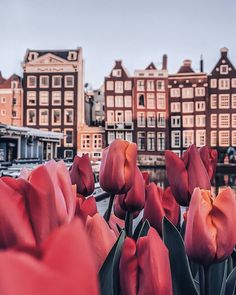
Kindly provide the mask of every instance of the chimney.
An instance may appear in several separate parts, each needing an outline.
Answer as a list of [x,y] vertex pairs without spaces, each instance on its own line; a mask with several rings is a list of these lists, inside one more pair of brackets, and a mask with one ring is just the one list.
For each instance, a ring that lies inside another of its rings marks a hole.
[[166,54],[163,55],[162,64],[162,70],[167,70],[167,59],[168,59]]
[[223,57],[227,57],[228,49],[229,48],[224,47],[220,49],[221,55]]
[[200,60],[200,72],[204,72],[204,66],[203,55],[201,55]]

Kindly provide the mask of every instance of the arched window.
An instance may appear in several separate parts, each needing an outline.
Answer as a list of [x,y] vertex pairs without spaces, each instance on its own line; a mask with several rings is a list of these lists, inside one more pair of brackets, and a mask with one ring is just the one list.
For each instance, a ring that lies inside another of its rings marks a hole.
[[144,97],[144,96],[142,93],[139,97],[139,106],[145,106]]

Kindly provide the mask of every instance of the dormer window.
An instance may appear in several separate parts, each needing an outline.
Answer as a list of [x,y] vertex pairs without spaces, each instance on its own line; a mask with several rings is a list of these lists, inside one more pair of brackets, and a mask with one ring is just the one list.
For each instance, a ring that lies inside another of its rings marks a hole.
[[14,81],[12,81],[11,84],[11,88],[17,88],[18,84],[18,82]]
[[30,61],[34,60],[38,57],[38,53],[36,52],[30,52],[28,57],[28,61]]
[[112,76],[115,77],[121,77],[121,73],[122,74],[120,69],[114,69],[112,72]]
[[70,51],[68,54],[68,60],[76,60],[77,58],[77,52]]
[[221,65],[220,68],[220,74],[228,74],[229,70],[229,69],[228,65]]

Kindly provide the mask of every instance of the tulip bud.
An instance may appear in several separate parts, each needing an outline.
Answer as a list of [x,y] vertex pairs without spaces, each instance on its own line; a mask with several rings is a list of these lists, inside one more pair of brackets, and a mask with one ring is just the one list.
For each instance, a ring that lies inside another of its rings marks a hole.
[[88,154],[86,154],[81,157],[80,157],[76,155],[74,158],[73,164],[70,168],[70,175],[72,184],[76,184],[77,186],[77,193],[81,194],[84,196],[88,196],[92,194],[94,190],[94,177],[91,165]]
[[196,188],[193,193],[190,203],[187,219],[185,238],[186,251],[189,257],[195,261],[204,265],[208,265],[214,262],[218,262],[222,261],[231,255],[232,252],[236,243],[236,233],[235,229],[236,219],[236,201],[234,192],[229,188],[227,188],[219,193],[219,194],[216,198],[211,195],[210,191],[202,190],[200,188]]
[[217,162],[218,157],[218,153],[217,150],[209,148],[210,147],[204,146],[199,149],[200,156],[207,171],[210,179],[211,180],[213,179],[215,174]]
[[108,147],[103,151],[101,164],[100,168],[99,179],[102,189],[112,194],[122,194],[127,192],[132,187],[134,180],[134,173],[136,168],[137,148],[136,144],[126,141],[117,139],[112,142],[109,147]]

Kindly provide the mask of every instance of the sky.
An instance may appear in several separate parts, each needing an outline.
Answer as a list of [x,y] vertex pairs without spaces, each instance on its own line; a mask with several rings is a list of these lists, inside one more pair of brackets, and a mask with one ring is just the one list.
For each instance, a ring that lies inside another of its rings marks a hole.
[[199,67],[200,54],[203,55],[205,71],[210,73],[220,56],[220,48],[225,47],[229,48],[229,58],[236,67],[236,0],[65,0],[0,0],[0,25],[1,29],[0,42],[0,69],[4,77],[9,77],[13,72],[22,75],[21,63],[27,49],[71,49],[79,47],[83,48],[85,82],[90,83],[94,89],[101,86],[105,76],[109,75],[115,60],[121,59],[131,75],[135,69],[143,69],[152,61],[160,68],[163,54],[168,54],[168,69],[170,73],[176,73],[181,65],[184,59],[192,59],[192,67],[197,71]]

